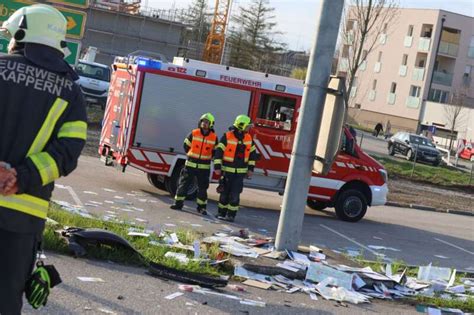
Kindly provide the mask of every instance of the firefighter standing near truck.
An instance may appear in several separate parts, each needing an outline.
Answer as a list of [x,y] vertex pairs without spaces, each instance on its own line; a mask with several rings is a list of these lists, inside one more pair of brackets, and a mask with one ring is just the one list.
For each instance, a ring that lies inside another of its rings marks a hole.
[[218,218],[224,219],[233,222],[239,209],[240,195],[243,190],[243,182],[244,178],[251,178],[258,155],[252,137],[249,133],[251,126],[251,119],[245,115],[237,116],[233,125],[228,132],[223,135],[216,149],[214,164],[217,175],[222,175],[221,183],[220,196],[218,206]]
[[57,10],[50,6],[39,4],[19,8],[0,28],[0,35],[10,40],[8,48],[9,55],[0,57],[0,251],[0,314],[20,314],[22,307],[22,296],[24,291],[28,302],[35,308],[45,304],[50,289],[59,278],[58,274],[51,274],[49,266],[37,265],[37,269],[32,274],[37,252],[44,227],[55,180],[61,176],[66,176],[74,170],[86,139],[87,129],[85,104],[80,89],[74,82],[78,78],[75,72],[64,60],[65,39],[67,24],[65,17]]
[[210,113],[206,113],[201,116],[198,124],[198,128],[194,129],[184,140],[184,149],[188,157],[184,167],[180,174],[178,187],[175,198],[175,203],[169,208],[177,210],[181,210],[184,204],[189,188],[193,183],[196,177],[198,185],[197,204],[197,211],[202,214],[206,215],[207,199],[207,190],[209,187],[209,183],[211,164],[215,148],[218,142],[218,138],[214,131],[215,117]]

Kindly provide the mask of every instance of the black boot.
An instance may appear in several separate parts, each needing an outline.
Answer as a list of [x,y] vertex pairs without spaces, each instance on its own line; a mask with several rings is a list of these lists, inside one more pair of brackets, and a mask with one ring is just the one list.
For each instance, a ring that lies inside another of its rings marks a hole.
[[169,207],[172,209],[175,210],[182,210],[183,206],[183,202],[175,201],[175,203]]
[[228,211],[227,214],[226,220],[230,222],[234,222],[235,221],[235,217],[237,212],[235,211]]
[[218,208],[218,211],[217,218],[221,219],[225,219],[225,218],[227,214],[227,209],[222,208]]
[[196,209],[197,209],[197,212],[203,215],[207,215],[206,207],[202,205],[198,205]]

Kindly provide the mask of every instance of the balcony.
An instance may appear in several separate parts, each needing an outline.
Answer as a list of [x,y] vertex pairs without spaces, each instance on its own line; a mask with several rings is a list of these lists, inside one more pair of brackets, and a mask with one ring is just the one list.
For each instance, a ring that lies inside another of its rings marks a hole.
[[411,108],[415,108],[415,109],[419,108],[420,102],[420,97],[408,96],[406,103],[407,107]]
[[387,34],[380,34],[380,39],[379,37],[380,44],[384,45],[385,43],[386,45],[387,39]]
[[376,62],[374,66],[374,72],[379,73],[380,73],[382,64],[380,63],[382,62]]
[[431,38],[427,38],[421,37],[419,40],[418,46],[418,50],[420,51],[427,52],[429,51],[431,42]]
[[404,46],[409,48],[410,47],[412,46],[413,41],[413,37],[411,36],[406,36],[404,40]]
[[433,83],[442,85],[447,86],[451,86],[452,84],[453,78],[453,74],[451,73],[444,72],[438,71],[434,71],[433,79]]
[[351,30],[346,34],[344,41],[345,44],[351,46],[353,44],[354,40],[354,32],[355,31]]
[[359,69],[359,70],[364,71],[366,70],[367,66],[367,61],[365,60],[360,64]]
[[340,57],[339,64],[339,71],[344,71],[344,72],[348,70],[349,68],[349,62],[348,58],[342,57],[341,59]]
[[438,52],[443,55],[453,57],[457,57],[458,55],[459,45],[443,41],[440,42],[439,50]]
[[399,71],[399,75],[403,77],[405,77],[407,74],[407,66],[405,65],[400,65]]
[[425,69],[423,68],[415,67],[413,71],[412,78],[412,80],[417,81],[423,81],[424,79]]
[[375,90],[371,90],[370,92],[369,90],[369,94],[368,97],[370,101],[375,101],[376,96],[376,92]]
[[387,99],[387,103],[391,105],[395,104],[396,100],[396,94],[394,93],[389,93]]
[[474,47],[469,47],[468,53],[468,57],[470,58],[474,58]]

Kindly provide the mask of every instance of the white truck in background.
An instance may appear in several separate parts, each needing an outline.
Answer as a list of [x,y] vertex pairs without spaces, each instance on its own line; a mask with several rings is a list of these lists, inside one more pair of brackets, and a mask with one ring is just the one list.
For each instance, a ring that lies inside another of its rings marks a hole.
[[102,109],[105,109],[108,95],[111,73],[110,66],[94,62],[97,51],[97,47],[89,47],[83,59],[79,60],[76,65],[75,69],[79,77],[77,82],[80,86],[85,98],[87,104],[96,104],[100,105]]

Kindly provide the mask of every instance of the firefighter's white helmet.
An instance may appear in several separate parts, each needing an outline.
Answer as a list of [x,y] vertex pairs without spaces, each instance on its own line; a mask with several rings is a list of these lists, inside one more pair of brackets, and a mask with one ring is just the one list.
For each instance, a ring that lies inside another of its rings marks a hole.
[[33,43],[45,45],[56,49],[63,53],[63,50],[66,46],[65,38],[67,29],[67,21],[63,14],[53,7],[45,4],[37,4],[29,6],[23,7],[12,14],[3,24],[0,28],[0,32],[2,36],[8,39],[14,38],[17,43]]

